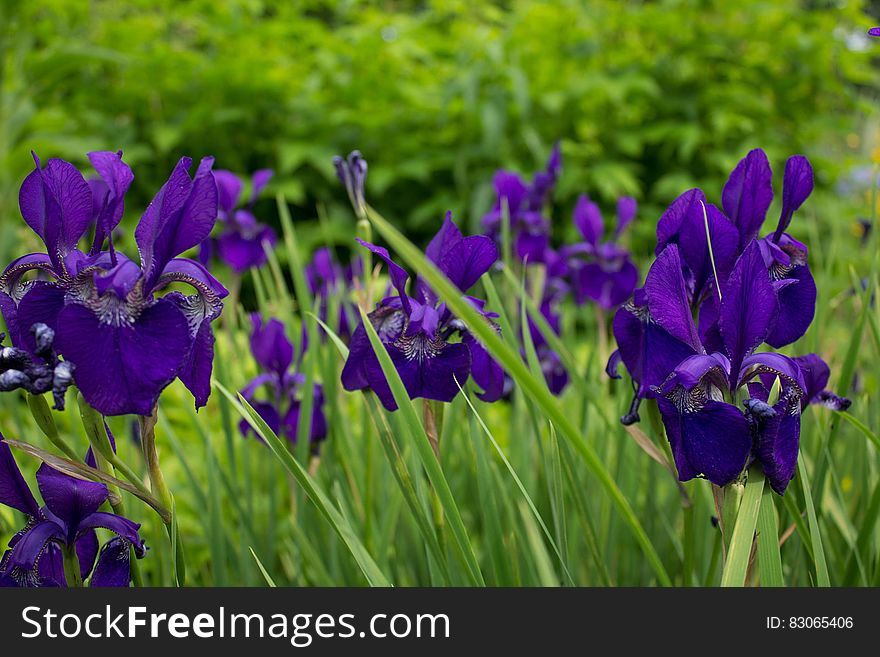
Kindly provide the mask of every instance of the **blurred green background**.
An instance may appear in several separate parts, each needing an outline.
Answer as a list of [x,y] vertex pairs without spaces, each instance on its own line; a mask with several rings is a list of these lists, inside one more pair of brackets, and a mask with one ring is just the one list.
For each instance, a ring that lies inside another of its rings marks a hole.
[[[587,192],[608,204],[619,194],[634,194],[645,210],[635,238],[650,248],[656,214],[684,189],[699,183],[715,198],[728,171],[750,147],[765,147],[777,172],[787,155],[801,151],[813,160],[820,189],[828,191],[855,164],[868,162],[876,139],[872,129],[878,98],[877,52],[864,35],[880,7],[861,1],[752,0],[560,1],[517,0],[478,3],[461,0],[363,2],[340,0],[128,0],[0,0],[0,222],[5,232],[18,225],[17,188],[31,165],[30,150],[84,164],[87,150],[123,149],[137,176],[127,206],[139,214],[180,155],[216,155],[218,167],[244,172],[269,166],[278,173],[273,190],[285,192],[299,219],[315,217],[317,205],[326,207],[333,240],[351,241],[350,216],[330,162],[331,155],[359,148],[370,161],[368,195],[417,242],[431,233],[447,208],[473,227],[491,203],[491,173],[500,166],[528,171],[540,167],[556,138],[563,142],[564,174],[556,195],[558,234],[569,229],[568,211],[578,193]],[[268,198],[259,209],[265,221],[275,221],[274,203]],[[0,256],[11,258],[6,238]]]

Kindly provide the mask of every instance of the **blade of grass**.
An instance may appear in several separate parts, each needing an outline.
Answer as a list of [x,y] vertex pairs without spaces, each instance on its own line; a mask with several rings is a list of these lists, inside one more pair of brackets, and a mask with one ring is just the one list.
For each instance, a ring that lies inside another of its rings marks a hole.
[[265,568],[262,563],[253,549],[253,547],[249,546],[249,550],[261,573],[269,587],[273,588],[277,587],[274,581]]
[[413,444],[422,464],[447,518],[456,545],[466,567],[472,583],[479,586],[485,585],[476,557],[458,508],[441,467],[418,416],[417,412],[391,359],[365,312],[360,308],[362,321],[373,349],[408,429],[407,434]]
[[727,559],[722,574],[721,587],[742,587],[745,583],[752,548],[765,479],[763,474],[759,469],[750,470],[737,514],[735,525],[728,550]]
[[783,587],[784,583],[779,542],[778,522],[773,497],[774,493],[769,487],[765,487],[762,494],[757,526],[758,532],[758,564],[761,585],[767,587]]
[[328,497],[303,467],[290,453],[285,445],[243,397],[234,395],[221,384],[215,381],[214,386],[229,399],[232,405],[266,443],[285,468],[295,479],[342,540],[354,558],[370,585],[386,587],[391,585],[350,525],[344,519]]
[[368,215],[383,237],[410,266],[418,272],[447,305],[454,314],[467,324],[469,329],[508,372],[516,382],[544,412],[547,418],[555,424],[602,486],[637,541],[661,585],[670,586],[671,581],[656,549],[642,526],[631,506],[591,445],[584,440],[576,426],[549,391],[543,381],[536,380],[520,358],[471,305],[450,280],[395,228],[369,207]]

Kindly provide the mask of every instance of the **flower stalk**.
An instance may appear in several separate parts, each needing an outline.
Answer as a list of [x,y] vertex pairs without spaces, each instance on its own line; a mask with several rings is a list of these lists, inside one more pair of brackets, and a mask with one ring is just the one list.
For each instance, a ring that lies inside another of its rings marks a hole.
[[[155,429],[158,419],[158,405],[154,408],[151,416],[138,416],[142,448],[150,480],[152,491],[166,508],[170,509],[174,508],[173,496],[166,482],[160,466],[158,453],[155,442]],[[183,546],[179,536],[176,536],[176,552],[175,556],[178,581],[182,586],[185,581],[185,562]],[[173,516],[165,522],[169,538],[173,538],[175,520]]]
[[55,447],[59,449],[65,456],[73,460],[78,460],[79,458],[75,451],[60,437],[59,433],[50,409],[43,395],[27,394],[27,400],[28,406],[32,415],[38,426],[43,433]]

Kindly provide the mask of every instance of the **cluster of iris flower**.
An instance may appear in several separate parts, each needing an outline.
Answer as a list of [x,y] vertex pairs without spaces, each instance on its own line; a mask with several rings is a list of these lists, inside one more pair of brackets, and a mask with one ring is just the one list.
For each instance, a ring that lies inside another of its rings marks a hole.
[[[422,398],[450,403],[470,376],[481,389],[480,398],[489,403],[503,396],[504,372],[461,320],[454,316],[425,281],[416,278],[410,294],[405,290],[410,277],[407,271],[394,262],[386,249],[358,239],[359,243],[386,263],[393,292],[377,304],[368,317],[401,377],[410,398]],[[464,236],[448,212],[441,227],[426,249],[426,256],[454,283],[469,302],[493,325],[497,314],[485,310],[486,301],[466,294],[497,261],[498,252],[493,240],[484,235]],[[349,355],[340,378],[347,391],[372,389],[387,409],[396,411],[397,405],[364,326],[361,322],[352,333]]]
[[[301,407],[301,396],[306,377],[296,371],[301,363],[307,348],[305,332],[299,355],[295,359],[294,346],[286,337],[283,322],[273,318],[264,323],[257,313],[251,315],[252,329],[250,340],[251,352],[261,371],[240,393],[276,434],[285,436],[291,443],[296,443]],[[327,424],[323,409],[323,387],[315,383],[309,440],[314,450],[327,434]],[[245,437],[254,433],[250,424],[243,419],[239,429]]]
[[[637,202],[629,196],[618,199],[616,226],[610,238],[604,239],[605,229],[603,216],[598,206],[585,194],[578,198],[573,213],[572,220],[583,241],[556,247],[552,246],[552,223],[547,213],[553,190],[563,169],[559,143],[554,146],[545,168],[535,174],[530,184],[516,173],[500,169],[495,175],[493,182],[496,199],[492,209],[482,218],[482,229],[499,245],[503,235],[503,222],[506,216],[514,257],[528,265],[543,265],[545,282],[539,310],[550,327],[559,335],[560,324],[557,306],[569,296],[579,305],[592,302],[605,311],[613,310],[629,298],[638,284],[639,274],[628,250],[621,245],[620,239],[637,214]],[[530,318],[529,331],[549,389],[558,396],[565,389],[569,376],[560,359]],[[505,377],[505,396],[512,390],[512,379]]]
[[794,358],[772,351],[760,351],[762,344],[777,349],[793,343],[807,331],[815,311],[816,287],[808,265],[808,247],[787,233],[793,216],[813,190],[813,172],[808,159],[800,155],[789,158],[785,166],[780,217],[774,230],[758,237],[773,196],[771,167],[764,152],[756,148],[738,163],[721,192],[721,208],[709,203],[701,189],[692,189],[679,196],[658,220],[656,258],[643,285],[614,316],[613,327],[618,347],[608,363],[608,373],[618,379],[617,366],[622,360],[634,382],[635,398],[622,423],[638,422],[638,405],[643,398],[656,399],[681,481],[702,477],[721,487],[734,481],[753,463],[759,464],[774,491],[782,495],[795,472],[799,447],[800,415],[808,404],[817,403],[844,410],[850,402],[824,389],[829,377],[828,366],[815,354]]
[[[45,252],[21,255],[0,274],[0,308],[12,346],[0,346],[0,391],[21,389],[35,396],[51,391],[57,410],[63,410],[66,390],[75,383],[86,404],[103,416],[128,415],[151,417],[163,390],[177,378],[192,392],[197,409],[208,402],[214,351],[213,321],[219,317],[228,290],[199,263],[179,256],[209,237],[218,216],[218,185],[212,172],[213,158],[204,158],[190,177],[191,159],[183,157],[142,215],[133,235],[140,255],[135,261],[115,249],[113,235],[123,217],[125,197],[134,177],[121,152],[92,152],[87,155],[98,177],[88,180],[72,163],[52,158],[43,165],[34,154],[35,168],[22,183],[18,200],[23,219],[45,245]],[[88,579],[91,586],[127,586],[131,580],[130,553],[142,558],[145,548],[136,523],[116,514],[98,510],[110,498],[107,485],[74,477],[43,463],[36,475],[44,506],[40,508],[18,469],[6,442],[0,442],[0,502],[27,515],[28,525],[12,539],[0,565],[0,583],[7,586],[66,586]],[[108,529],[117,535],[99,550],[97,528]],[[72,554],[71,563],[79,563],[79,574],[64,567]],[[85,464],[95,469],[96,461],[90,453]],[[85,251],[79,246],[86,238],[92,245]],[[194,290],[190,295],[180,291],[181,284]]]
[[252,211],[254,205],[274,174],[271,169],[261,169],[252,174],[250,198],[245,205],[241,203],[243,183],[240,177],[228,170],[218,170],[213,173],[219,193],[218,204],[218,217],[219,234],[215,237],[209,237],[202,242],[199,253],[199,260],[204,266],[209,266],[211,259],[215,257],[228,266],[236,275],[240,275],[253,267],[262,267],[267,261],[266,245],[273,249],[277,242],[277,235],[272,227],[259,222]]
[[[178,377],[193,394],[198,408],[206,404],[210,391],[214,339],[211,324],[220,314],[227,291],[200,263],[177,256],[200,244],[212,231],[218,210],[218,194],[210,157],[202,160],[193,179],[189,174],[191,158],[182,157],[142,216],[134,233],[140,256],[136,261],[115,250],[112,233],[123,217],[125,195],[134,177],[120,152],[92,152],[88,156],[100,178],[88,182],[73,164],[52,158],[43,166],[35,155],[36,169],[25,178],[20,190],[20,210],[26,222],[45,244],[46,252],[23,255],[12,262],[0,276],[0,307],[14,348],[45,360],[45,339],[51,330],[53,351],[62,356],[86,402],[105,416],[131,414],[150,416],[163,389]],[[93,225],[94,237],[88,253],[79,250],[79,243]],[[195,291],[187,296],[169,286],[186,283]],[[24,274],[36,270],[40,278],[25,281]]]
[[[0,503],[21,512],[27,519],[26,526],[11,539],[0,563],[0,587],[64,587],[68,585],[64,564],[64,552],[75,552],[80,571],[78,575],[80,582],[88,579],[90,587],[127,587],[131,580],[131,551],[138,559],[145,555],[145,546],[139,534],[139,525],[124,517],[99,509],[108,500],[109,492],[105,484],[72,477],[43,463],[36,473],[37,486],[45,504],[40,507],[21,473],[8,445],[0,434]],[[115,536],[100,547],[97,533],[98,529],[110,530]],[[87,460],[94,467],[90,454]]]

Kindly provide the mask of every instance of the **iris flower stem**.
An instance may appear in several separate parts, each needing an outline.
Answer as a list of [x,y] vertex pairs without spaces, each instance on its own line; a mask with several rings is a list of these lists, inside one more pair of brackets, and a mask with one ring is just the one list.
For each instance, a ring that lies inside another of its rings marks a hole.
[[74,450],[61,438],[50,409],[43,395],[35,395],[27,394],[27,401],[30,411],[38,426],[51,443],[62,452],[68,458],[72,460],[79,461],[80,458]]
[[721,513],[720,517],[725,553],[726,556],[730,546],[730,542],[736,522],[740,505],[744,490],[744,486],[742,482],[736,481],[721,488]]
[[68,587],[75,588],[79,588],[83,587],[80,564],[75,547],[71,546],[66,546],[62,548],[63,560],[63,569]]
[[[434,404],[435,403],[427,399],[423,399],[423,419],[425,431],[438,462],[441,460],[440,453],[440,437]],[[433,516],[437,537],[442,549],[444,549],[445,519],[442,505],[435,489],[431,486],[431,492]]]
[[[369,307],[372,301],[373,284],[372,265],[372,254],[367,248],[366,253],[362,254],[363,262],[364,296],[364,310],[369,312]],[[372,228],[365,213],[358,210],[357,204],[355,206],[358,216],[356,227],[357,236],[366,242],[372,243]]]
[[[91,445],[97,469],[113,477],[117,477],[116,468],[123,472],[124,476],[147,492],[140,479],[117,455],[113,449],[105,429],[103,417],[93,408],[86,403],[80,393],[77,398],[82,421]],[[125,506],[120,491],[117,486],[108,483],[107,486],[111,493],[109,500],[115,514],[126,517]],[[132,579],[136,587],[143,587],[143,582],[137,559],[134,553],[134,548],[130,546],[130,570]]]
[[[155,428],[158,418],[158,405],[154,408],[151,416],[138,416],[143,453],[147,466],[153,492],[167,509],[174,509],[173,497],[160,467],[158,453],[155,442]],[[178,535],[176,543],[176,553],[174,557],[176,561],[178,582],[183,585],[185,581],[185,561],[182,543]],[[172,514],[171,519],[165,523],[169,538],[173,538],[174,532],[173,525],[175,521]]]

